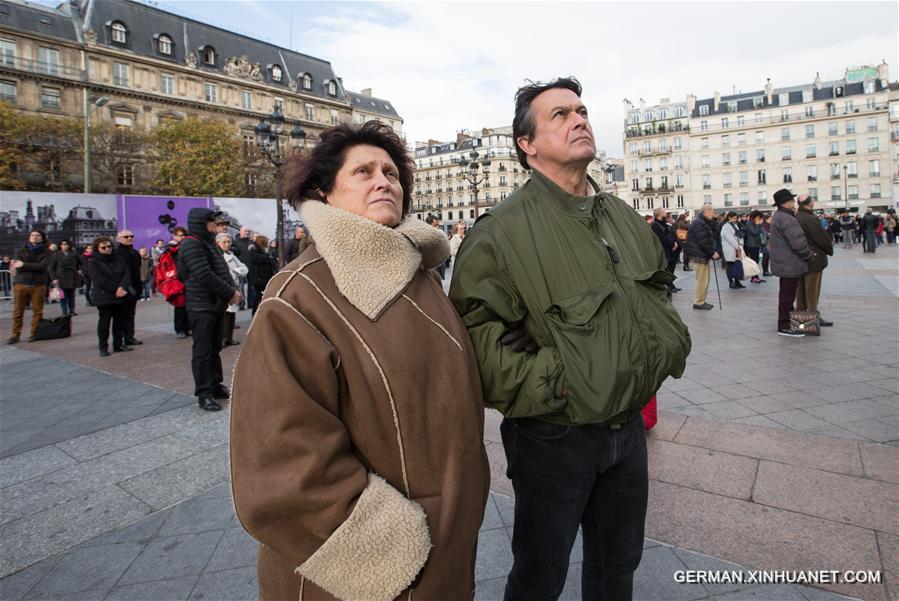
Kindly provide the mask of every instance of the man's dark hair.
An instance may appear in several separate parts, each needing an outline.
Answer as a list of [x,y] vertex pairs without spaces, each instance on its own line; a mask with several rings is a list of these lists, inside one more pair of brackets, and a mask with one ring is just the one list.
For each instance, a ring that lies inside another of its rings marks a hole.
[[68,239],[61,239],[63,240],[59,240],[58,245],[60,246],[65,243],[66,244],[71,248],[72,248],[72,244],[70,240]]
[[757,210],[753,210],[749,215],[749,220],[753,220],[758,217],[760,217],[759,218],[763,216],[761,212]]
[[286,190],[286,197],[294,208],[298,209],[301,202],[311,199],[325,202],[325,196],[333,190],[337,174],[343,165],[348,149],[361,145],[375,146],[386,151],[398,169],[399,181],[403,191],[402,216],[406,216],[410,208],[413,188],[413,164],[404,144],[399,137],[388,125],[372,120],[358,126],[343,124],[324,130],[319,137],[319,141],[308,155],[295,155],[289,160]]
[[426,224],[431,225],[435,224],[434,223],[439,221],[438,217],[432,214],[428,214],[426,218],[425,219]]
[[582,86],[575,77],[563,77],[547,83],[543,82],[532,82],[518,89],[515,95],[515,111],[513,121],[513,139],[520,164],[526,169],[530,169],[527,160],[527,156],[519,146],[517,141],[521,137],[526,137],[529,141],[533,139],[536,127],[531,110],[532,101],[540,94],[549,89],[558,88],[571,90],[580,98],[582,91]]
[[178,226],[173,229],[173,235],[181,234],[186,236],[187,234],[188,236],[188,230],[182,226]]

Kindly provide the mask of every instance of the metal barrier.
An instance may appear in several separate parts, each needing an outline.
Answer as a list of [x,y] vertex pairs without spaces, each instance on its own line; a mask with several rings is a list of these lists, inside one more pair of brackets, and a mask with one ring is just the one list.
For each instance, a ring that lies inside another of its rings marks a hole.
[[0,301],[5,300],[12,300],[13,280],[10,270],[0,270]]

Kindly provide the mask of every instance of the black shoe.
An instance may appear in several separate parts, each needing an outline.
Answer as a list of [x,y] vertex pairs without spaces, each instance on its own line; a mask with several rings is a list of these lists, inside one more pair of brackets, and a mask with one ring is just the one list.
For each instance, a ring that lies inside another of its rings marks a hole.
[[714,304],[704,303],[702,304],[709,309],[709,310],[714,308]]
[[743,283],[738,280],[735,280],[734,282],[735,286],[733,286],[737,289],[747,288],[746,287],[746,286],[742,284]]
[[684,271],[686,272],[693,271],[693,268],[689,267],[684,267],[683,270]]
[[126,345],[135,346],[144,344],[143,343],[143,342],[137,339],[129,339],[125,340]]
[[241,329],[241,326],[239,324],[235,324],[234,327],[234,329]]
[[239,341],[231,340],[229,341],[225,341],[223,342],[223,346],[233,346],[238,345],[241,343]]
[[213,391],[212,396],[213,399],[222,399],[222,400],[230,398],[230,392],[227,387],[222,385],[218,387]]
[[695,304],[693,305],[693,309],[698,310],[710,310],[714,307],[713,306],[706,303],[701,305]]
[[671,292],[674,293],[680,292],[682,289],[675,286],[672,286],[670,289]]
[[732,289],[736,289],[740,287],[733,281],[730,281],[729,284],[729,288]]
[[109,350],[105,348],[101,348],[100,350],[99,348],[99,355],[102,357],[108,357],[111,355],[110,354]]
[[819,325],[822,327],[830,327],[834,325],[833,322],[825,320],[821,318],[819,318]]
[[778,329],[777,334],[782,336],[798,338],[799,337],[805,337],[805,334],[796,330],[790,329]]
[[222,407],[216,400],[212,398],[208,398],[198,397],[198,403],[200,408],[207,411],[218,411],[222,409]]
[[17,336],[10,336],[6,341],[6,345],[11,345],[19,343],[21,337]]
[[127,346],[118,346],[120,347],[115,347],[113,348],[113,352],[129,352],[133,350],[131,347]]

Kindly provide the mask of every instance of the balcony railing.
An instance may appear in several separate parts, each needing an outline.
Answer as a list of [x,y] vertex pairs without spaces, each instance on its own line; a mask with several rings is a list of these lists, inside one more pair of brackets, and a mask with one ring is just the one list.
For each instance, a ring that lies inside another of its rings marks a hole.
[[0,69],[42,74],[73,80],[83,80],[83,71],[79,68],[70,67],[57,63],[47,62],[28,59],[16,56],[11,58],[5,57],[0,63]]

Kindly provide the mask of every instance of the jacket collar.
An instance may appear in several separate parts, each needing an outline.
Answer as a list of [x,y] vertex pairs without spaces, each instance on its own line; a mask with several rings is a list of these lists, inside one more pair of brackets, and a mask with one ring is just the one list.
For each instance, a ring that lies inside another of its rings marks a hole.
[[553,206],[566,213],[577,216],[584,217],[590,217],[595,203],[601,203],[603,195],[599,192],[600,188],[588,174],[588,186],[592,186],[593,195],[581,196],[570,194],[537,170],[532,169],[530,182],[535,186],[535,190],[540,199],[548,202]]
[[417,219],[408,218],[395,228],[386,227],[368,219],[319,201],[308,200],[301,203],[300,210],[317,250],[328,266],[341,294],[371,320],[376,320],[381,313],[406,287],[420,268],[431,269],[443,263],[450,254],[449,242],[443,232]]

